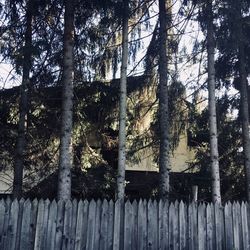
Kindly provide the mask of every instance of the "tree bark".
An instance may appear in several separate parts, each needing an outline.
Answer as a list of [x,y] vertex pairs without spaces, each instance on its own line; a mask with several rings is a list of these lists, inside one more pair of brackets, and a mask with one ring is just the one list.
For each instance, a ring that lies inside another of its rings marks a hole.
[[247,198],[249,202],[250,200],[250,153],[249,120],[249,113],[248,94],[247,73],[246,73],[245,50],[245,46],[242,28],[242,22],[241,5],[241,1],[238,2],[236,7],[237,9],[237,22],[238,26],[237,29],[238,35],[237,33],[238,41],[238,54],[239,64],[240,84],[241,106],[242,134],[243,132],[243,143],[244,161],[246,181],[246,186]]
[[129,0],[123,0],[124,9],[123,13],[122,32],[122,55],[121,74],[120,87],[119,116],[119,141],[118,162],[117,185],[117,199],[123,200],[125,193],[125,177],[126,155],[126,112],[127,106],[126,102],[127,94],[127,73],[128,51],[128,8]]
[[72,154],[72,126],[73,104],[73,80],[74,76],[73,65],[73,55],[74,33],[74,1],[69,1],[65,0],[64,28],[64,40],[63,63],[63,75],[62,108],[61,127],[60,144],[59,165],[58,188],[58,199],[67,200],[71,198],[71,180]]
[[33,15],[32,10],[32,0],[27,2],[26,18],[26,22],[25,41],[23,59],[23,67],[22,82],[20,88],[19,116],[18,129],[18,136],[16,145],[16,149],[14,163],[14,170],[13,193],[13,198],[21,198],[22,194],[23,178],[24,160],[26,145],[27,124],[28,104],[28,93],[30,82],[31,59],[32,55],[31,56],[32,38],[32,19]]
[[168,45],[169,26],[171,25],[171,0],[159,0],[159,17],[160,25],[159,36],[160,46],[159,53],[160,51],[159,60],[159,110],[160,116],[159,120],[160,124],[160,141],[159,164],[160,179],[159,182],[159,194],[160,198],[164,200],[168,199],[169,195],[169,174],[170,168],[169,153],[170,149],[169,136],[169,120],[168,97],[168,51],[167,53]]
[[216,103],[215,98],[215,64],[214,60],[215,52],[215,43],[214,38],[213,21],[212,0],[208,0],[208,15],[207,38],[207,44],[208,66],[208,82],[209,104],[209,118],[210,150],[210,163],[212,179],[212,198],[213,202],[221,203],[220,179],[219,166],[218,140],[217,129]]

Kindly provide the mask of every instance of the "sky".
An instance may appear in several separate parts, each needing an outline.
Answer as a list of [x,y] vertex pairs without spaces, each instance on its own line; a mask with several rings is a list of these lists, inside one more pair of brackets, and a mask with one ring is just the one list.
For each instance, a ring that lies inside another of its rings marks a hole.
[[[204,62],[201,66],[200,62],[200,58],[203,57],[203,61],[206,60],[206,52],[199,54],[196,58],[196,63],[192,60],[193,48],[194,43],[202,41],[205,38],[198,24],[198,22],[194,21],[185,21],[185,17],[181,17],[178,13],[183,9],[183,7],[180,0],[175,0],[173,7],[173,19],[174,23],[180,23],[173,31],[174,34],[179,34],[174,37],[178,37],[179,43],[179,50],[177,58],[178,62],[179,80],[186,86],[187,90],[187,99],[191,101],[193,94],[196,90],[201,88],[207,78],[206,74],[200,76],[200,73],[204,72]],[[142,40],[142,47],[138,54],[137,54],[135,62],[128,66],[128,76],[133,75],[139,75],[143,73],[143,65],[141,62],[134,71],[135,64],[136,66],[144,56],[146,52],[151,39],[150,32],[151,34],[153,30],[158,17],[155,15],[158,11],[157,1],[151,6],[150,13],[152,17],[150,20],[150,24],[152,28],[151,31],[145,30],[147,29],[142,29],[141,37],[145,37]],[[11,65],[5,62],[6,63],[0,63],[0,89],[5,88],[11,88],[17,86],[21,84],[21,76],[18,76]],[[207,100],[207,91],[202,91],[202,96]],[[119,78],[120,73],[118,69],[117,75],[115,76]],[[184,30],[184,33],[180,35],[181,30]],[[107,78],[111,78],[111,74]],[[117,68],[120,69],[120,66]]]
[[16,74],[11,64],[7,63],[0,63],[0,89],[7,88],[11,88],[15,86],[17,86],[21,84],[21,77]]
[[[142,37],[145,37],[142,44],[142,48],[138,54],[137,53],[136,59],[134,63],[128,66],[128,75],[137,75],[143,73],[143,65],[139,64],[135,70],[133,70],[135,65],[137,65],[144,56],[147,50],[151,38],[152,37],[148,35],[153,31],[157,18],[154,14],[158,12],[158,7],[157,2],[151,6],[150,13],[152,17],[150,20],[150,24],[153,30],[147,32],[146,29],[142,30]],[[10,64],[4,62],[0,64],[0,89],[5,88],[11,88],[17,86],[21,84],[21,76],[16,75],[14,69]],[[183,35],[180,44],[180,48],[185,46],[188,53],[190,53],[192,49],[192,44],[194,40],[197,36],[196,31],[198,28],[197,24],[193,23],[189,23],[186,28],[188,32],[188,35]],[[185,59],[184,59],[180,66],[180,81],[186,82],[190,80],[190,78],[195,77],[194,74],[195,70],[190,68],[190,65],[186,64]],[[173,17],[174,21],[178,22],[176,14],[181,7],[180,1],[178,0],[174,3],[173,11],[174,15]],[[119,70],[116,75],[119,77]],[[180,26],[181,27],[183,23],[181,23]],[[110,78],[112,77],[107,77]]]

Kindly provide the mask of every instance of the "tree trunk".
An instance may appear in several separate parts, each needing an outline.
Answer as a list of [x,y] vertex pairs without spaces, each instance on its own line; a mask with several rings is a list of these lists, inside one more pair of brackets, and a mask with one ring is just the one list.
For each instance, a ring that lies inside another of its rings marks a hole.
[[160,51],[159,60],[159,95],[160,129],[160,136],[159,169],[160,173],[159,188],[159,193],[160,197],[164,200],[168,199],[169,195],[169,174],[170,168],[169,153],[170,149],[169,136],[169,121],[168,98],[168,58],[167,47],[169,31],[169,27],[171,23],[171,0],[159,0],[159,15],[160,27],[159,36],[160,46],[159,53]]
[[128,51],[128,0],[123,0],[124,9],[123,13],[122,34],[122,55],[121,74],[120,87],[119,118],[119,141],[118,162],[117,185],[117,199],[124,200],[125,190],[125,175],[126,153],[126,109],[127,103],[126,105],[127,91],[127,73]]
[[239,55],[238,53],[239,61],[240,84],[241,104],[241,113],[242,125],[243,141],[244,161],[246,181],[246,186],[247,198],[249,202],[250,200],[250,148],[249,125],[249,115],[248,92],[247,75],[246,71],[245,52],[245,47],[243,34],[242,27],[241,0],[236,6],[237,10],[237,15],[238,21],[237,19],[238,27],[237,29],[238,33],[238,47]]
[[30,79],[29,76],[31,68],[31,61],[32,31],[32,0],[27,3],[26,20],[26,24],[25,41],[23,57],[23,68],[22,83],[20,87],[20,96],[19,111],[18,134],[14,163],[14,170],[13,193],[13,197],[18,198],[22,196],[23,175],[24,163],[24,158],[26,146],[27,121],[28,107],[28,91],[30,83]]
[[62,107],[61,128],[60,143],[59,166],[58,189],[58,199],[67,200],[71,198],[71,180],[72,154],[72,126],[73,104],[73,79],[74,75],[73,66],[73,55],[74,33],[74,1],[66,1],[65,2],[64,27],[64,41],[63,64],[63,76]]
[[219,164],[218,144],[217,125],[216,109],[215,92],[215,64],[214,60],[215,52],[215,43],[214,38],[213,21],[212,0],[208,0],[208,16],[207,39],[207,43],[208,65],[208,81],[209,103],[209,125],[210,131],[209,129],[210,139],[210,160],[212,179],[212,198],[213,202],[221,203],[220,181]]

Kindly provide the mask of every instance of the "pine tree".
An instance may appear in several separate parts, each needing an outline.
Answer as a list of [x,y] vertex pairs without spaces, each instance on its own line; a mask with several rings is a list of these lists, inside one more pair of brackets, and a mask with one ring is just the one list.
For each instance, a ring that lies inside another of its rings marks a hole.
[[168,52],[167,54],[168,46],[168,36],[169,28],[171,20],[171,0],[159,0],[159,22],[160,26],[159,35],[159,42],[160,46],[159,53],[160,53],[159,58],[159,110],[160,116],[159,120],[160,124],[160,145],[159,168],[160,173],[159,190],[160,198],[164,199],[168,199],[169,195],[169,172],[170,168],[169,153],[170,148],[169,137],[169,120],[168,97]]
[[20,87],[20,95],[19,112],[18,131],[18,135],[16,147],[14,166],[13,196],[19,199],[22,195],[23,175],[24,163],[24,159],[26,144],[27,125],[28,103],[28,93],[30,85],[30,80],[31,60],[32,54],[31,56],[32,36],[32,31],[33,5],[32,7],[33,1],[31,0],[27,2],[26,19],[26,27],[25,35],[24,40],[25,38],[24,44],[25,42],[23,53],[23,64],[22,83]]
[[72,125],[73,103],[73,80],[74,76],[73,63],[73,55],[74,33],[74,1],[65,1],[64,28],[64,39],[63,62],[63,76],[62,109],[61,126],[60,145],[59,166],[58,189],[58,199],[66,200],[71,198],[71,178],[72,156]]
[[245,167],[246,185],[246,189],[248,201],[250,201],[250,152],[249,119],[249,110],[248,93],[247,74],[246,70],[245,47],[245,40],[243,34],[243,29],[242,16],[241,11],[242,1],[240,0],[236,7],[237,24],[238,50],[239,69],[240,79],[240,84],[241,106],[241,113],[243,140],[244,162]]
[[127,74],[128,52],[128,8],[129,2],[128,0],[124,0],[123,3],[124,12],[123,10],[122,33],[122,59],[121,72],[120,87],[119,116],[119,141],[118,162],[117,185],[117,199],[124,199],[125,189],[125,176],[126,154],[126,112],[127,104],[126,106],[127,90]]
[[209,103],[209,128],[210,128],[209,132],[210,136],[210,159],[212,179],[212,198],[213,202],[217,202],[221,203],[220,181],[219,164],[218,144],[217,127],[216,107],[215,96],[215,64],[214,60],[215,50],[215,46],[213,26],[213,21],[212,0],[209,0],[207,7],[208,11],[207,40],[207,44],[208,66],[208,81]]

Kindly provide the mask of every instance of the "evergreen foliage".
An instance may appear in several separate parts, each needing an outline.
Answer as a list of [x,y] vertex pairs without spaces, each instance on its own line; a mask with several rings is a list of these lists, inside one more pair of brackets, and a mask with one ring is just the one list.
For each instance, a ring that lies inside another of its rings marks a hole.
[[[81,180],[88,179],[87,186],[81,190],[81,185],[77,186],[79,197],[91,197],[94,191],[89,187],[93,180],[93,186],[98,186],[88,169],[103,167],[106,177],[97,196],[109,198],[114,196],[114,185],[116,176],[118,155],[118,129],[119,71],[122,55],[121,44],[122,26],[122,1],[114,0],[104,0],[84,1],[76,0],[75,19],[74,62],[73,135],[73,171],[85,171]],[[0,5],[1,22],[0,27],[1,59],[3,63],[9,63],[14,69],[11,74],[19,77],[23,75],[25,64],[25,52],[30,54],[30,78],[27,121],[26,147],[23,164],[25,169],[24,190],[29,190],[33,184],[39,182],[55,172],[58,162],[61,115],[61,98],[63,55],[63,18],[64,12],[63,1],[55,0],[33,0],[32,19],[32,43],[25,45],[25,41],[27,1],[1,0]],[[206,99],[207,68],[206,53],[207,15],[206,0],[179,0],[171,6],[173,10],[170,28],[170,40],[168,44],[168,91],[170,147],[172,153],[177,148],[181,137],[187,130],[189,147],[195,151],[195,158],[186,172],[192,173],[205,183],[199,181],[181,182],[170,181],[170,197],[189,199],[191,195],[191,184],[200,184],[199,200],[211,200],[209,157],[209,140],[208,121],[209,117]],[[246,188],[242,183],[245,178],[242,130],[241,125],[243,114],[241,109],[240,94],[242,73],[240,68],[237,5],[235,0],[217,0],[213,2],[216,57],[215,63],[216,97],[219,159],[221,180],[221,189],[223,202],[230,199],[246,199]],[[127,120],[126,124],[127,136],[127,155],[130,161],[136,164],[141,161],[140,151],[151,148],[154,160],[152,164],[158,166],[159,160],[159,95],[157,70],[159,65],[160,34],[157,5],[154,0],[129,1],[129,45],[128,76]],[[20,93],[20,87],[0,90],[0,169],[13,168],[16,142],[18,134],[18,124]],[[249,0],[241,0],[242,28],[245,67],[248,80],[250,72],[250,33]],[[199,29],[198,36],[193,38],[188,25],[193,25]],[[182,41],[192,36],[191,51]],[[198,73],[184,79],[187,69]],[[144,47],[144,35],[150,37],[149,45]],[[138,61],[137,56],[143,51],[145,56]],[[157,189],[151,192],[151,197],[158,196]],[[0,83],[5,87],[4,78]]]

